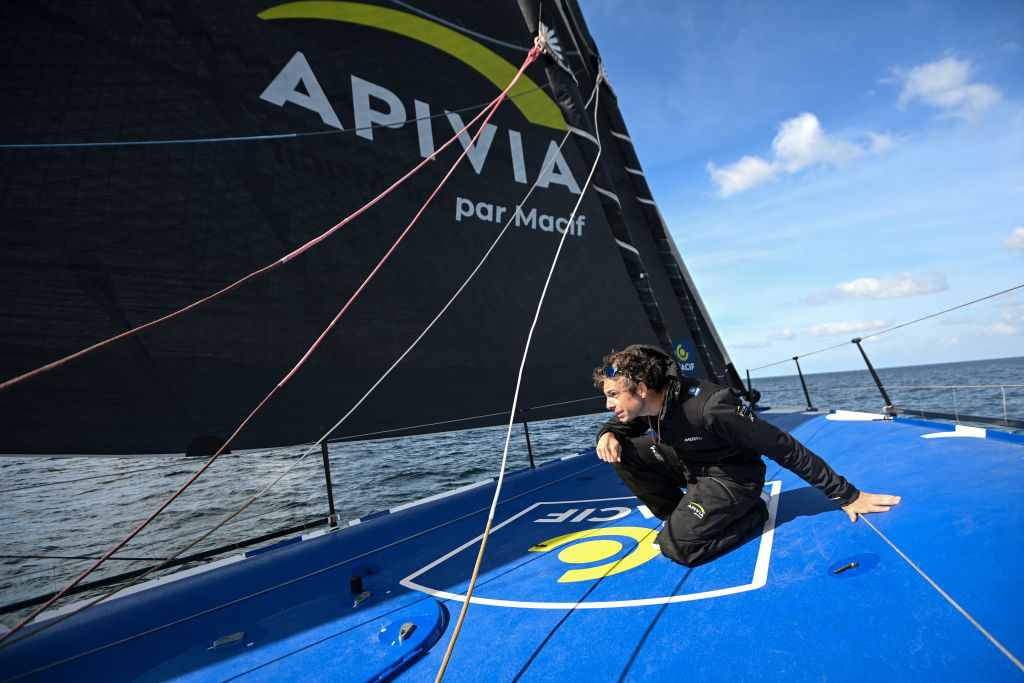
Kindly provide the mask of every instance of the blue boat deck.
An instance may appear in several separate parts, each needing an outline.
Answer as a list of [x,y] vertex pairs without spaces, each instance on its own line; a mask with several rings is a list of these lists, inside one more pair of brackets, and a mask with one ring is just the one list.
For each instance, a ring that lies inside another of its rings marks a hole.
[[[764,416],[786,428],[861,489],[900,495],[902,505],[854,524],[822,494],[769,460],[765,493],[772,514],[763,531],[731,554],[693,570],[674,564],[650,547],[658,524],[592,452],[507,476],[476,589],[445,678],[455,681],[578,681],[787,679],[857,681],[865,675],[913,680],[1022,678],[1024,592],[1018,586],[1024,567],[1020,500],[1024,493],[1024,443],[910,420],[876,421],[837,415],[770,412]],[[471,574],[494,487],[492,482],[376,516],[333,533],[274,548],[229,565],[105,603],[0,652],[0,670],[5,678],[27,673],[38,680],[387,680],[434,680]],[[367,595],[359,602],[349,589],[352,575],[359,575]]]

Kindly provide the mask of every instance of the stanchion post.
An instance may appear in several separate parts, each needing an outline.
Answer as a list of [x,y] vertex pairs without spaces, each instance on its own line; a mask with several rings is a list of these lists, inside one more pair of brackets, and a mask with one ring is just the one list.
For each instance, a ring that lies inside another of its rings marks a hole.
[[521,416],[527,445],[530,468],[535,469],[534,459],[526,417],[526,409],[520,409]]
[[793,359],[796,365],[806,401],[806,411],[813,411],[817,410],[813,406],[809,397],[809,393],[798,360],[798,356],[794,356]]
[[338,516],[335,509],[328,451],[328,445],[326,441],[321,442],[322,449],[323,463],[326,482],[326,487],[329,509],[329,514],[330,526],[335,529],[338,525]]
[[860,343],[863,339],[858,337],[851,340],[857,347],[861,354],[885,402],[885,412],[891,414],[891,409],[893,408],[893,404],[884,387],[880,379],[863,349]]

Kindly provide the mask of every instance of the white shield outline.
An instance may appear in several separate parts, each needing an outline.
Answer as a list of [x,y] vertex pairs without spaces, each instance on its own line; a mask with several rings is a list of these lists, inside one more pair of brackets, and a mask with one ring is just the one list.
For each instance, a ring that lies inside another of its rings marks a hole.
[[[777,480],[765,484],[769,487],[767,502],[769,515],[760,538],[760,544],[751,582],[742,585],[690,594],[628,600],[595,602],[534,602],[475,597],[470,598],[470,603],[497,606],[534,609],[600,609],[654,605],[706,599],[759,589],[766,585],[775,525],[781,481]],[[466,596],[424,586],[413,581],[417,577],[481,541],[481,534],[403,579],[399,583],[408,588],[426,593],[437,598],[464,602]],[[567,501],[543,501],[535,503],[492,529],[492,533],[513,522],[542,505],[599,503],[634,499],[631,497]]]

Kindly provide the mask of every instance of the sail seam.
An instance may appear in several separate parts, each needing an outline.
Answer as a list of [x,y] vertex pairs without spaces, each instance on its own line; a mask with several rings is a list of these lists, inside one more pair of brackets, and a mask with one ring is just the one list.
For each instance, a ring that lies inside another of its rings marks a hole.
[[[298,139],[311,136],[357,134],[363,132],[380,130],[426,120],[440,119],[447,117],[447,111],[423,117],[408,118],[394,123],[379,123],[350,128],[286,133],[266,134],[247,136],[237,136],[148,140],[106,141],[34,143],[0,143],[0,150],[64,149],[77,148],[97,148],[219,143],[224,142],[239,142]],[[486,104],[477,104],[453,110],[450,113],[461,113],[480,109],[482,114],[493,101]],[[513,99],[529,95],[539,90],[547,90],[551,86],[539,86],[511,95],[507,99]],[[441,151],[441,147],[433,153]]]

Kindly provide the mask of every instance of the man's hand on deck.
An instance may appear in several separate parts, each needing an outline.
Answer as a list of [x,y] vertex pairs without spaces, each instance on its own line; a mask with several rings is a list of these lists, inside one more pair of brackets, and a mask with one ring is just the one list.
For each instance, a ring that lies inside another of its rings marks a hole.
[[869,513],[889,511],[891,506],[901,503],[901,497],[885,494],[874,494],[861,492],[856,500],[852,503],[842,508],[847,514],[852,522],[856,522],[859,515]]
[[599,439],[597,447],[597,453],[599,458],[604,461],[610,463],[620,462],[621,456],[621,446],[615,436],[612,432],[605,432]]

